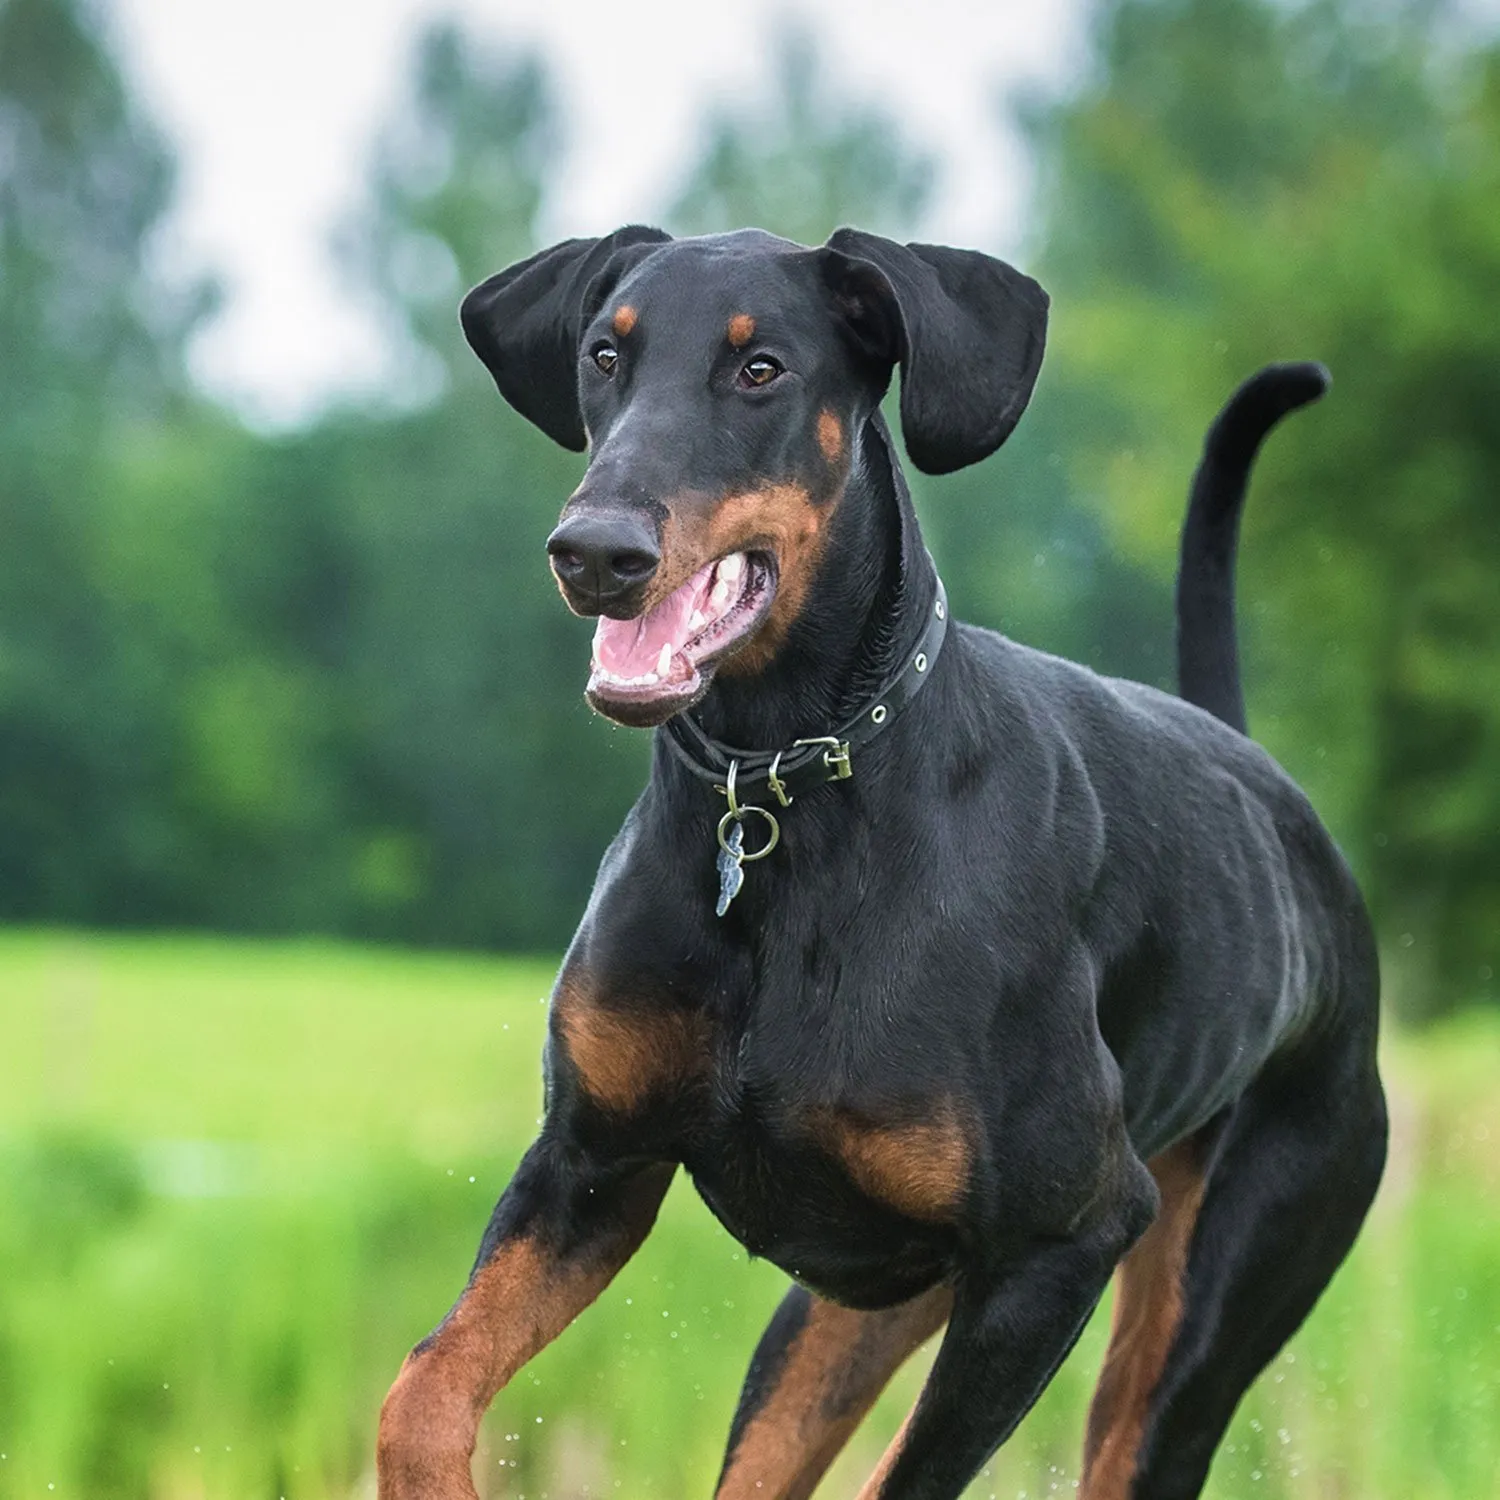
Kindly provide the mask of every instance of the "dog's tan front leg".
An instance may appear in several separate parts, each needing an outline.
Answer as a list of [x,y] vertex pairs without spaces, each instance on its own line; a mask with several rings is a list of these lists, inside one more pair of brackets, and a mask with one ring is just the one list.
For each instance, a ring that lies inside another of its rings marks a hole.
[[665,1163],[631,1169],[589,1170],[553,1146],[534,1145],[495,1211],[467,1287],[442,1324],[409,1354],[382,1407],[376,1451],[380,1500],[476,1500],[470,1467],[480,1420],[498,1391],[600,1293],[647,1235],[674,1169]]
[[879,1312],[858,1312],[836,1306],[796,1287],[789,1293],[763,1337],[744,1385],[716,1495],[717,1500],[806,1500],[895,1371],[947,1318],[953,1298],[950,1289],[941,1285],[899,1307]]

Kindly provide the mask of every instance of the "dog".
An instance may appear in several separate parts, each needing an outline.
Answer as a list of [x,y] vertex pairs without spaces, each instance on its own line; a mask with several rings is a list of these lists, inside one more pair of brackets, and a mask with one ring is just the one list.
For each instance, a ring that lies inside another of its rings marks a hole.
[[690,240],[636,226],[547,249],[476,287],[461,308],[465,334],[511,406],[589,464],[546,547],[566,604],[597,621],[587,698],[601,715],[655,731],[651,777],[609,850],[550,1000],[544,1124],[494,1211],[466,1288],[444,1322],[408,1356],[381,1410],[377,1467],[383,1500],[473,1498],[470,1462],[480,1416],[499,1389],[595,1297],[642,1241],[679,1163],[730,1233],[795,1280],[751,1359],[715,1494],[727,1500],[806,1497],[892,1373],[923,1340],[945,1328],[928,1381],[861,1500],[953,1500],[1039,1396],[1115,1277],[1114,1327],[1088,1421],[1080,1493],[1088,1500],[1194,1497],[1240,1396],[1304,1318],[1354,1240],[1383,1170],[1387,1119],[1375,1062],[1379,970],[1370,925],[1352,874],[1299,790],[1246,734],[1232,612],[1237,521],[1255,449],[1280,416],[1323,393],[1321,366],[1272,366],[1240,388],[1211,429],[1191,493],[1178,590],[1180,697],[1113,679],[950,619],[880,406],[898,366],[900,427],[911,462],[936,475],[979,461],[1002,445],[1026,407],[1042,361],[1049,299],[1035,281],[988,255],[841,230],[814,249],[753,230]]

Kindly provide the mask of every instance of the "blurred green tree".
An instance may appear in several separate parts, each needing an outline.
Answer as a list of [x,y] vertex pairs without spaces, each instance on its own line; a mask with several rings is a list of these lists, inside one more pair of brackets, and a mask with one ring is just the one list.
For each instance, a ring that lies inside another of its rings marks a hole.
[[[545,69],[529,54],[484,49],[449,24],[429,29],[415,52],[406,101],[373,149],[368,192],[340,240],[351,294],[372,299],[407,377],[390,402],[351,406],[276,441],[250,434],[188,391],[182,348],[211,293],[162,282],[148,249],[170,199],[171,161],[101,44],[81,0],[0,0],[0,884],[0,916],[354,932],[420,942],[549,948],[565,939],[585,898],[594,861],[642,778],[647,737],[609,729],[582,705],[588,625],[569,619],[552,592],[540,544],[582,468],[506,408],[464,346],[453,312],[464,286],[533,249],[562,134]],[[1167,585],[1191,457],[1222,394],[1266,358],[1323,356],[1340,381],[1331,401],[1276,435],[1249,516],[1244,562],[1246,659],[1256,731],[1308,786],[1367,876],[1389,937],[1401,1002],[1415,1012],[1493,991],[1500,897],[1500,645],[1495,604],[1500,337],[1491,314],[1500,263],[1500,48],[1476,49],[1442,3],[1373,12],[1348,0],[1099,0],[1092,72],[1067,95],[1022,109],[1039,161],[1040,274],[1055,298],[1048,364],[1027,420],[995,459],[942,481],[915,480],[930,540],[961,613],[1106,669],[1166,681],[1171,633]],[[717,113],[698,158],[668,200],[667,226],[693,232],[756,223],[814,244],[842,221],[909,236],[931,199],[933,167],[881,109],[833,94],[809,39],[790,33],[762,105]]]
[[776,39],[769,91],[740,110],[715,106],[704,123],[705,144],[666,211],[665,227],[678,234],[714,233],[755,225],[804,244],[819,245],[840,225],[853,224],[879,233],[909,235],[931,202],[937,167],[935,157],[912,146],[889,111],[842,96],[831,86],[826,65],[810,32],[788,27]]
[[0,492],[0,914],[96,920],[144,895],[129,875],[153,833],[138,794],[142,785],[166,777],[164,748],[153,721],[153,704],[130,677],[131,621],[115,610],[115,458],[134,435],[181,408],[183,342],[209,302],[206,286],[167,287],[147,273],[151,237],[170,201],[173,167],[159,136],[136,106],[95,31],[88,7],[70,0],[6,0],[0,7]]
[[1367,877],[1391,951],[1398,1003],[1418,1013],[1493,993],[1500,924],[1500,611],[1496,607],[1500,555],[1500,336],[1492,311],[1500,276],[1500,52],[1452,46],[1460,20],[1445,4],[1373,9],[1344,0],[1103,0],[1096,12],[1093,73],[1074,95],[1024,111],[1040,163],[1043,274],[1056,298],[1052,340],[1058,402],[1069,414],[1068,476],[1127,558],[1166,574],[1186,463],[1216,405],[1237,380],[1270,358],[1322,357],[1335,372],[1333,395],[1273,438],[1249,512],[1242,568],[1252,729],[1308,787]]
[[171,202],[174,168],[157,130],[137,107],[93,27],[89,8],[75,0],[6,0],[0,7],[0,334],[7,356],[0,366],[7,441],[45,447],[50,456],[100,439],[100,401],[127,412],[147,411],[180,381],[182,341],[204,309],[197,287],[174,299],[145,272],[151,237]]
[[[580,466],[506,409],[462,339],[455,313],[465,287],[534,249],[545,184],[558,167],[559,119],[547,75],[534,55],[489,49],[449,23],[439,23],[418,40],[405,102],[375,145],[367,193],[339,239],[356,287],[403,340],[402,361],[425,360],[426,374],[406,389],[407,410],[348,410],[265,449],[254,481],[272,507],[258,521],[272,591],[252,611],[283,622],[293,653],[320,666],[321,695],[342,780],[341,821],[319,859],[323,919],[337,928],[421,942],[539,948],[562,942],[581,908],[598,855],[638,784],[644,746],[610,735],[583,705],[587,628],[569,619],[551,585],[542,545]],[[287,567],[294,557],[320,557],[320,566]]]
[[385,317],[394,316],[413,348],[445,377],[470,356],[455,335],[457,301],[465,290],[490,273],[530,252],[547,180],[559,167],[562,131],[550,81],[537,55],[486,48],[451,22],[437,22],[418,38],[404,100],[375,143],[363,204],[337,237],[336,250]]

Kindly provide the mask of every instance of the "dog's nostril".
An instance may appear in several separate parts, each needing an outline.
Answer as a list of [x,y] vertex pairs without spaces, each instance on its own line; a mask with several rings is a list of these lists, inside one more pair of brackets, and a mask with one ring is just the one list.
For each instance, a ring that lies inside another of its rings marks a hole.
[[636,580],[652,574],[658,565],[659,559],[656,555],[643,551],[624,551],[610,556],[609,565],[616,575],[624,579]]
[[638,517],[627,512],[581,513],[566,518],[548,539],[547,548],[555,576],[575,594],[598,603],[615,602],[628,591],[640,589],[656,570],[660,560],[652,530]]

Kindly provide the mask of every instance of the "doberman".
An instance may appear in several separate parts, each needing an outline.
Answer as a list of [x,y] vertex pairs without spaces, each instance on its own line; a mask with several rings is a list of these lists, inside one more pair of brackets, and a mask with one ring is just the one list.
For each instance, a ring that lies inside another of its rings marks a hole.
[[1299,790],[1246,735],[1234,636],[1233,567],[1240,508],[1257,445],[1279,417],[1323,392],[1321,366],[1271,366],[1241,388],[1213,425],[1192,490],[1178,590],[1181,699],[1086,669],[950,620],[879,405],[899,365],[901,430],[911,461],[934,475],[976,462],[1000,447],[1026,407],[1042,358],[1048,301],[1038,284],[990,256],[843,231],[812,249],[755,230],[686,240],[640,226],[552,247],[482,283],[464,301],[462,326],[508,402],[589,464],[547,545],[564,600],[597,623],[587,698],[602,715],[656,730],[651,778],[609,850],[550,1002],[545,1122],[495,1209],[466,1289],[443,1323],[410,1354],[382,1409],[377,1461],[384,1500],[469,1497],[477,1422],[497,1391],[596,1296],[642,1241],[679,1162],[730,1233],[795,1279],[751,1359],[716,1493],[733,1499],[807,1496],[896,1367],[945,1326],[926,1387],[862,1496],[870,1500],[951,1500],[1038,1398],[1114,1276],[1112,1337],[1088,1422],[1080,1492],[1089,1500],[1196,1496],[1239,1397],[1304,1318],[1352,1243],[1383,1170],[1387,1118],[1375,1064],[1378,976],[1372,932],[1351,873]]

